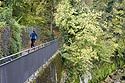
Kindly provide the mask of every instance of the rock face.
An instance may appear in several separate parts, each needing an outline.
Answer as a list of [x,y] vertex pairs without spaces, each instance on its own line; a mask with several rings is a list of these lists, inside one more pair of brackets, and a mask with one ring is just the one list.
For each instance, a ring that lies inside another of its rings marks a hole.
[[125,83],[125,66],[123,66],[123,67],[117,70],[108,76],[103,83]]
[[3,53],[3,56],[5,56],[9,55],[10,49],[9,51],[10,47],[11,35],[10,27],[8,25],[3,31],[1,34],[1,49]]
[[[6,28],[1,28],[0,31],[0,58],[6,56],[10,55],[11,51],[10,53],[10,45],[12,41],[13,43],[12,38],[11,27],[9,26],[4,27]],[[22,50],[24,48],[29,48],[30,46],[30,39],[29,35],[32,31],[32,28],[30,27],[26,27],[21,29],[22,33],[21,31],[22,46]],[[33,27],[34,30],[35,28],[36,33],[37,31],[38,37],[37,42],[40,42],[41,33],[41,29],[36,27]]]
[[21,36],[22,40],[22,44],[23,48],[25,48],[29,45],[30,41],[29,34],[25,28],[23,28],[22,31],[22,35]]
[[30,34],[34,29],[37,34],[37,38],[36,43],[40,43],[39,42],[41,43],[40,39],[41,40],[42,37],[43,39],[43,34],[40,33],[42,32],[41,29],[38,27],[24,27],[26,28],[22,28],[22,36],[21,34],[22,42],[22,47],[25,48],[30,47]]

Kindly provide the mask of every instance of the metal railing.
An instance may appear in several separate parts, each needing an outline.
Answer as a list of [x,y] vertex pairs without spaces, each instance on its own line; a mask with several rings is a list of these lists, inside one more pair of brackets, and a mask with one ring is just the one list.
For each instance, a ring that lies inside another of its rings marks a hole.
[[58,48],[58,40],[52,40],[52,41],[42,44],[33,48],[32,48],[25,50],[22,51],[11,55],[6,57],[1,58],[0,61],[1,62],[0,67],[0,83],[22,83],[26,81],[38,68],[44,64],[45,64],[46,61],[51,57],[52,57],[57,50]]
[[31,48],[24,50],[21,51],[11,55],[1,58],[0,59],[0,66],[8,63],[14,60],[26,55],[35,51],[41,48],[43,48],[48,45],[55,41],[56,40],[52,40],[52,41],[47,42],[43,44],[41,44],[32,48]]

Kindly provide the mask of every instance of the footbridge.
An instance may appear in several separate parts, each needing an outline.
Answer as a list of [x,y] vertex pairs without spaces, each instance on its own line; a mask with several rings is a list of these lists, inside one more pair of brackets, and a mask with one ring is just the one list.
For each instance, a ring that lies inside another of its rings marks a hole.
[[11,55],[0,59],[0,83],[23,83],[37,70],[40,66],[45,64],[48,59],[52,57],[56,52],[58,48],[59,42],[58,44],[58,40],[52,40],[52,41],[42,44],[33,48],[27,49],[17,53]]

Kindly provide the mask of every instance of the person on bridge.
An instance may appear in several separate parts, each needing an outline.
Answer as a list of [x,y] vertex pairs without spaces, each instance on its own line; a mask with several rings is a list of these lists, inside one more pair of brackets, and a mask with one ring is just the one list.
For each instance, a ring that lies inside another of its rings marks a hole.
[[34,31],[30,34],[31,42],[31,48],[35,47],[34,46],[35,41],[37,37],[37,35],[35,31],[33,30]]

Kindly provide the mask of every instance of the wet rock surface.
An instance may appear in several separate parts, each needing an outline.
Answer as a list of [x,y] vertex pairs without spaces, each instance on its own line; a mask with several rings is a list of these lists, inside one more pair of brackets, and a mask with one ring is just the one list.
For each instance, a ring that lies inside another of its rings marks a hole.
[[107,76],[107,78],[101,83],[125,83],[125,64],[123,67],[117,70],[111,74]]

